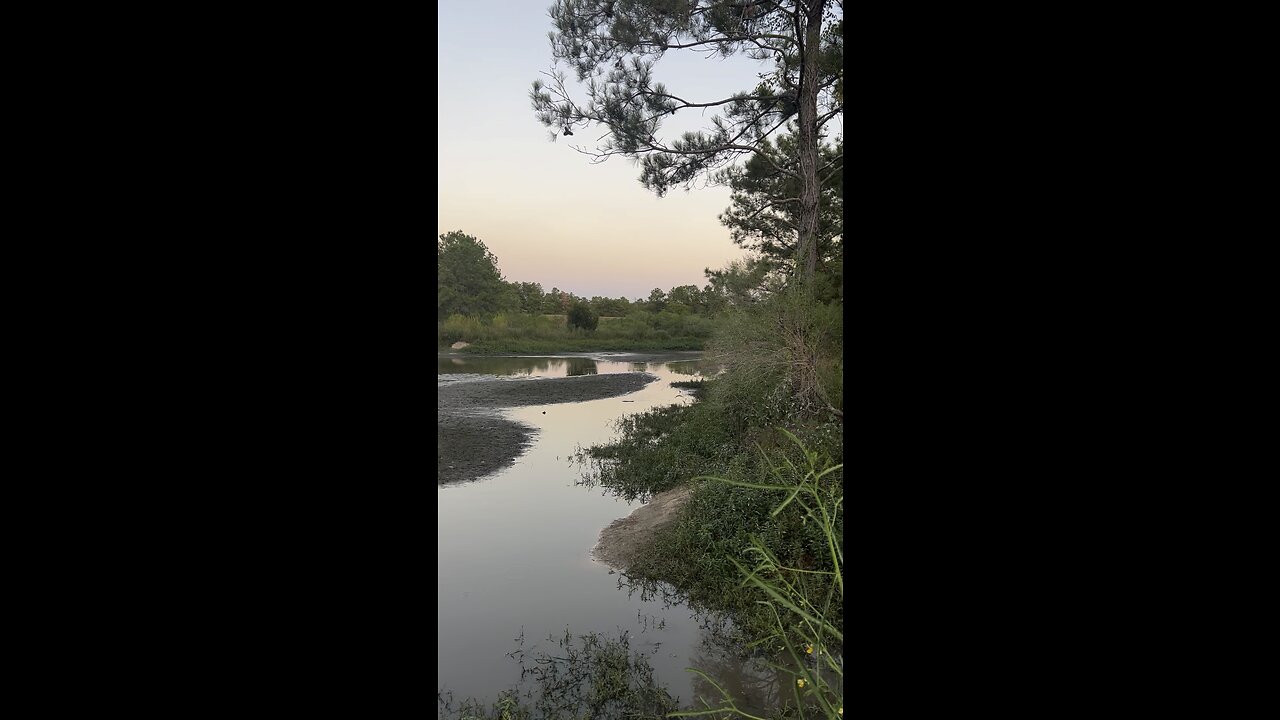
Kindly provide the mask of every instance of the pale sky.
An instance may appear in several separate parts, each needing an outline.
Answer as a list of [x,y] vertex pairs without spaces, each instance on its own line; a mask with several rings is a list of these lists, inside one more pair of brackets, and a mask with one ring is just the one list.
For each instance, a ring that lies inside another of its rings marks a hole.
[[[531,83],[551,67],[549,0],[440,0],[438,15],[438,235],[457,229],[481,239],[497,257],[499,268],[508,281],[539,282],[547,292],[556,287],[582,296],[647,297],[651,289],[706,284],[703,268],[719,268],[747,253],[733,244],[717,217],[728,205],[728,188],[673,189],[662,199],[640,186],[638,165],[619,156],[597,166],[568,146],[571,139],[591,146],[602,131],[585,130],[550,143],[547,129],[536,120],[528,98]],[[669,52],[655,67],[655,79],[666,84],[672,93],[695,102],[724,99],[735,92],[751,90],[768,67],[745,58],[710,59],[686,50]],[[703,119],[695,110],[684,110],[664,126],[663,136],[709,126],[710,112]],[[585,100],[571,70],[565,69],[577,100]]]

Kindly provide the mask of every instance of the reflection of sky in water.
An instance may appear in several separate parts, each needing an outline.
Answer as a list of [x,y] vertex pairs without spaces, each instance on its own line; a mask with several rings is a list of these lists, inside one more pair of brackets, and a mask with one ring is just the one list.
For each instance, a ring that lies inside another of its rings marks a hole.
[[438,357],[438,374],[475,374],[528,377],[559,377],[628,372],[647,372],[651,366],[662,365],[670,373],[682,375],[693,375],[699,372],[699,359],[684,359],[686,355],[675,361],[665,360],[661,362],[627,360],[624,355],[615,358],[603,357],[468,356]]
[[[451,690],[456,698],[492,696],[520,680],[519,665],[508,656],[523,630],[527,655],[559,647],[547,637],[562,637],[567,626],[574,635],[593,631],[616,637],[621,630],[631,633],[633,649],[647,654],[659,679],[684,701],[692,696],[694,675],[684,671],[703,644],[699,623],[687,608],[619,588],[619,576],[589,556],[601,530],[638,506],[577,484],[582,469],[570,461],[574,451],[615,437],[614,423],[621,415],[675,403],[678,390],[669,384],[694,374],[696,362],[680,357],[681,362],[610,360],[579,357],[513,357],[439,358],[441,372],[477,379],[493,373],[510,379],[632,372],[640,365],[661,379],[629,395],[584,402],[510,408],[503,414],[538,429],[535,443],[508,468],[472,483],[438,488],[438,690]],[[742,675],[741,663],[722,658],[715,662],[716,677],[731,686],[753,682]]]

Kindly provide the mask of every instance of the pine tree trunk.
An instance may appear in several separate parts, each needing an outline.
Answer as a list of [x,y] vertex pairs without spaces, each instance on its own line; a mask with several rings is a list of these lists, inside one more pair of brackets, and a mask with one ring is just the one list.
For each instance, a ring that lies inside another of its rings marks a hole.
[[[799,127],[799,142],[800,200],[797,272],[802,286],[811,287],[817,264],[817,240],[819,213],[819,201],[817,103],[819,76],[818,65],[825,0],[796,1],[797,12],[805,13],[803,63],[800,69],[800,91],[798,101]],[[804,11],[806,4],[812,9]]]

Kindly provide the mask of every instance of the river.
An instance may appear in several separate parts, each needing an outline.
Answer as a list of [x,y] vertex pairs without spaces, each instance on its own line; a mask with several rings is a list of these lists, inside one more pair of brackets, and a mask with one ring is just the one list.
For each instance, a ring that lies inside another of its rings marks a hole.
[[697,354],[681,353],[635,355],[603,353],[542,357],[439,356],[438,386],[497,375],[513,382],[540,382],[536,379],[645,371],[659,378],[630,394],[588,401],[514,407],[500,411],[503,417],[533,428],[532,440],[512,465],[470,482],[442,485],[438,489],[438,690],[457,698],[494,699],[498,691],[512,688],[521,678],[520,665],[508,654],[520,648],[529,658],[539,651],[554,651],[567,630],[576,635],[592,631],[614,637],[628,632],[632,649],[646,654],[660,682],[687,707],[694,691],[706,685],[684,669],[692,665],[709,672],[734,692],[762,697],[778,691],[773,680],[750,671],[708,642],[710,634],[686,606],[645,598],[620,585],[621,576],[591,556],[601,530],[638,507],[599,489],[580,485],[581,467],[571,462],[575,451],[616,437],[614,422],[625,414],[694,400],[670,382],[696,378]]

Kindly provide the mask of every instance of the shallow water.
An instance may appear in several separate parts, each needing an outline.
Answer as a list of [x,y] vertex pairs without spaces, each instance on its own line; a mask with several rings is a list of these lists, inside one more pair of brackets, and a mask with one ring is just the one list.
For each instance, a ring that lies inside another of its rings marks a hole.
[[533,444],[509,467],[473,482],[438,487],[438,689],[459,698],[493,699],[500,690],[512,688],[520,678],[519,665],[507,655],[516,649],[521,635],[526,656],[556,649],[566,629],[576,635],[594,631],[613,637],[628,631],[632,649],[647,654],[658,679],[686,705],[694,690],[710,688],[683,669],[691,665],[714,672],[713,677],[733,688],[753,686],[752,695],[776,684],[712,648],[693,613],[682,605],[669,606],[661,600],[646,600],[619,587],[619,576],[590,556],[601,530],[638,506],[579,484],[582,469],[570,461],[575,451],[617,436],[613,424],[621,415],[693,399],[669,383],[689,379],[696,373],[696,354],[674,353],[664,359],[629,360],[625,355],[546,357],[439,357],[438,383],[449,383],[495,375],[513,379],[645,371],[660,377],[639,391],[618,397],[583,402],[521,407],[502,411],[505,416],[538,429]]

